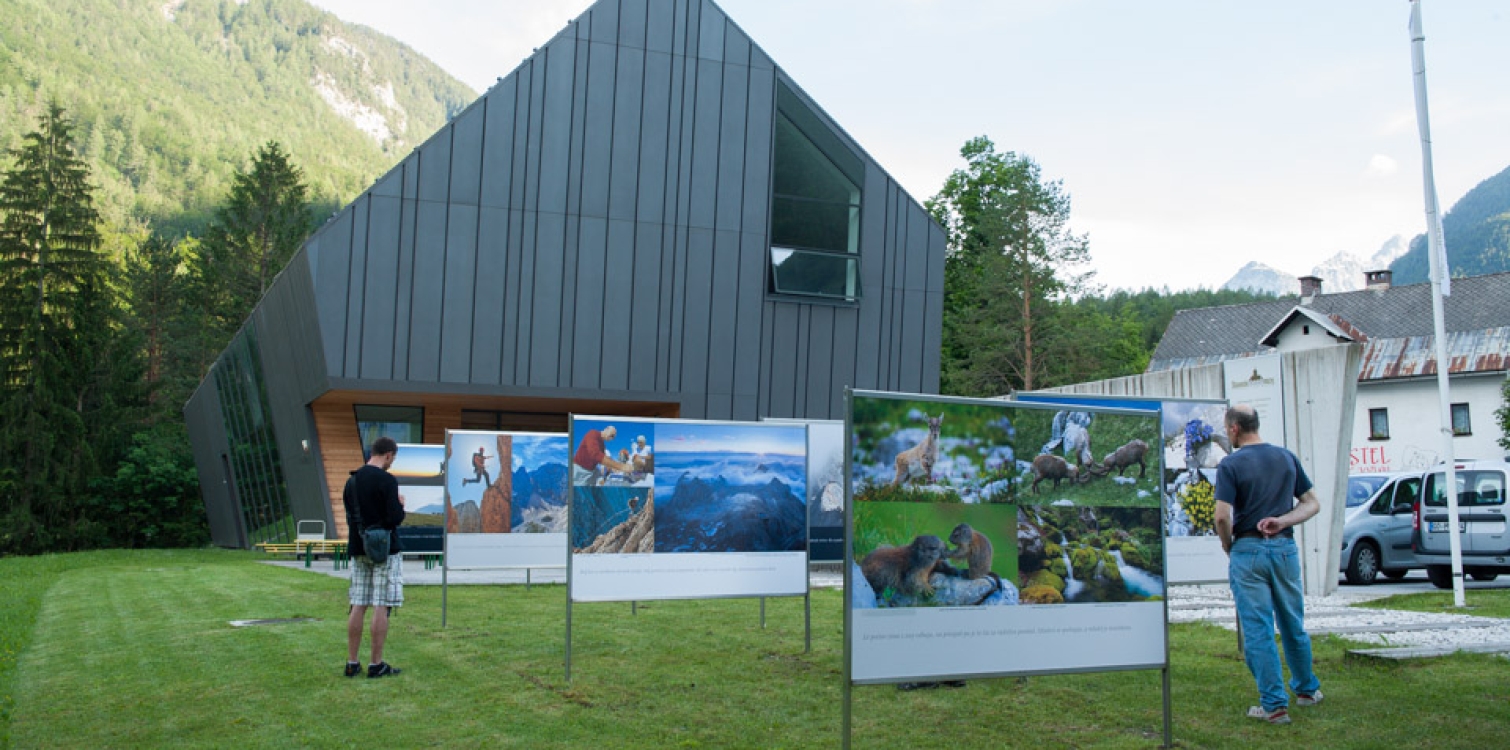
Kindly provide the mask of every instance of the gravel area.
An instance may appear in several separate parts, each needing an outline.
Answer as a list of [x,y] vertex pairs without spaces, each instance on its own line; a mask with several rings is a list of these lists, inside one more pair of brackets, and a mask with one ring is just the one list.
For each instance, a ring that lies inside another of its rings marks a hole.
[[[1510,651],[1510,620],[1475,616],[1470,614],[1428,613],[1353,607],[1356,603],[1384,597],[1389,593],[1370,593],[1369,587],[1344,587],[1326,597],[1305,597],[1306,629],[1314,635],[1332,633],[1358,643],[1378,647],[1410,647],[1455,648],[1502,644]],[[1173,586],[1168,597],[1170,623],[1205,621],[1236,631],[1235,610],[1230,590],[1226,585]]]

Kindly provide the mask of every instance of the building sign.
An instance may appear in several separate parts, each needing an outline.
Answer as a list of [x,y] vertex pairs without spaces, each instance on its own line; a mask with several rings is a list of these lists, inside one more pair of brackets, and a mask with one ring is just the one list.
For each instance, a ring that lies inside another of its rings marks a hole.
[[1224,361],[1224,383],[1227,401],[1232,405],[1247,404],[1253,407],[1259,416],[1260,432],[1267,442],[1280,445],[1285,444],[1285,428],[1281,355],[1275,354],[1270,356],[1245,358]]
[[1350,473],[1384,473],[1394,471],[1384,445],[1372,445],[1361,447],[1353,447],[1350,451]]

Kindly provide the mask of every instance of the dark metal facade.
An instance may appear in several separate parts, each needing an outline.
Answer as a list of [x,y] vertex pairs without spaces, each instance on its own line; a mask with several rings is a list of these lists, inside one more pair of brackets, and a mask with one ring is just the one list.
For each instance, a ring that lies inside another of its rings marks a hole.
[[[716,5],[705,0],[600,0],[313,234],[253,314],[282,451],[295,511],[311,515],[324,499],[307,405],[330,388],[678,402],[684,418],[842,417],[844,387],[929,393],[938,391],[945,236],[922,208],[812,102]],[[777,82],[792,89],[864,166],[859,248],[860,298],[854,303],[776,296],[768,288],[773,137]],[[208,378],[187,408],[208,505],[229,501],[206,472],[213,423]],[[244,546],[223,530],[214,529],[217,543]]]

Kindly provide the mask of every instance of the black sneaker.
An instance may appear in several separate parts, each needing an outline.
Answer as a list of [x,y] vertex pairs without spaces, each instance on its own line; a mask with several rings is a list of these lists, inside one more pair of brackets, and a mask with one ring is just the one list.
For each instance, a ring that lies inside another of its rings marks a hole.
[[344,671],[344,677],[351,678],[358,676],[363,670],[362,665],[358,662],[350,662],[346,664]]
[[369,665],[367,674],[368,678],[376,678],[390,676],[395,676],[401,673],[400,669],[393,667],[385,662]]

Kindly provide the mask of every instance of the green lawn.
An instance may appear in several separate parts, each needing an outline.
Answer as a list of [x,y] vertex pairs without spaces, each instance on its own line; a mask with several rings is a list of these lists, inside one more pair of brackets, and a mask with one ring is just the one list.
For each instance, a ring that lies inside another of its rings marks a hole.
[[1385,599],[1367,602],[1359,605],[1364,607],[1381,608],[1433,613],[1465,614],[1483,617],[1510,618],[1510,591],[1500,590],[1470,590],[1465,591],[1465,608],[1459,608],[1454,605],[1454,593],[1450,590],[1433,591],[1414,594],[1399,595]]
[[[244,747],[838,748],[841,728],[842,599],[835,590],[814,592],[813,652],[804,655],[801,599],[769,599],[764,630],[754,600],[651,602],[632,615],[628,603],[574,607],[573,682],[563,680],[564,587],[452,587],[448,628],[440,628],[440,589],[410,586],[390,638],[389,659],[406,670],[394,680],[343,679],[345,582],[319,574],[258,564],[253,553],[209,551],[108,552],[0,560],[0,745],[19,748]],[[1345,640],[1318,638],[1316,654],[1328,701],[1316,709],[1297,709],[1290,727],[1272,727],[1242,717],[1255,694],[1230,632],[1202,624],[1171,627],[1176,745],[1194,748],[1503,747],[1510,718],[1504,659],[1474,654],[1385,666],[1344,660]],[[1077,747],[1154,747],[1162,737],[1158,672],[1126,672],[973,681],[967,689],[902,693],[887,685],[854,688],[854,748]],[[314,617],[318,622],[237,629],[230,619]],[[1473,592],[1481,611],[1505,612],[1505,592]]]

